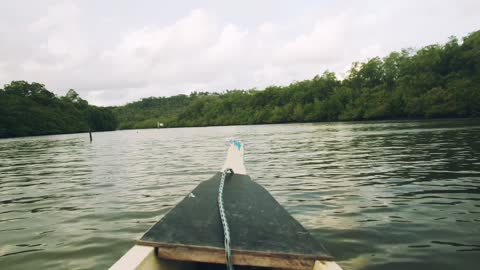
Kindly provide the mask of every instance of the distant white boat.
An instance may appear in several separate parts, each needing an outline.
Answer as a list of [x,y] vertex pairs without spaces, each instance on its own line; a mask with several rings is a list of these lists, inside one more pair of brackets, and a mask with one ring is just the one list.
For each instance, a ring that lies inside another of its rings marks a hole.
[[163,123],[157,122],[157,128],[163,127],[165,125]]

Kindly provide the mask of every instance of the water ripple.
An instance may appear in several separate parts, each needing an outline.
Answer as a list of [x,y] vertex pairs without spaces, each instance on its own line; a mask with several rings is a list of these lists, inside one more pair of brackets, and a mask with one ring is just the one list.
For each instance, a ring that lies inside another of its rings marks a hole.
[[480,120],[456,120],[451,121],[385,122],[268,125],[148,130],[95,133],[93,144],[88,143],[88,133],[0,140],[0,269],[106,269],[126,251],[140,235],[167,212],[201,181],[208,179],[223,164],[227,141],[232,138],[241,138],[246,146],[246,165],[250,175],[271,192],[278,201],[323,243],[345,269],[435,269],[439,268],[476,269],[480,253],[480,140]]

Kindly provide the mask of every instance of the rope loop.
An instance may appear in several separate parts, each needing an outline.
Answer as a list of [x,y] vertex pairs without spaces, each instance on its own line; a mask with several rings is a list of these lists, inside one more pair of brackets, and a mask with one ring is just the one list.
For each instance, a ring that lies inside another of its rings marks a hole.
[[232,262],[232,259],[230,243],[230,233],[224,207],[223,196],[224,185],[227,174],[233,175],[234,173],[232,169],[226,168],[222,173],[222,174],[219,187],[218,196],[218,203],[221,221],[222,223],[224,234],[224,243],[226,259],[227,269],[230,270],[234,270]]

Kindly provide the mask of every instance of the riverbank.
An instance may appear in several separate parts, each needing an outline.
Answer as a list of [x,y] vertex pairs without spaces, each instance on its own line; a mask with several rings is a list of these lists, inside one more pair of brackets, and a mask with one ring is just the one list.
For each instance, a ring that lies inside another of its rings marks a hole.
[[[272,125],[274,126],[278,125],[311,124],[327,124],[331,125],[340,124],[346,125],[365,124],[391,124],[395,123],[402,124],[413,123],[411,124],[424,122],[429,123],[437,123],[439,124],[447,122],[451,125],[457,123],[460,125],[464,125],[467,123],[480,124],[480,117],[472,117],[470,118],[448,118],[426,119],[399,119],[369,120],[347,121],[334,121],[312,122],[300,122],[278,123],[266,123],[246,125],[236,125],[214,126],[202,126],[180,127],[167,127],[156,128],[120,129],[108,131],[102,131],[92,132],[94,137],[96,133],[110,132],[115,131],[142,130],[159,129],[157,130],[166,129],[198,128],[207,127],[230,127],[255,126],[268,126]],[[20,136],[14,137],[0,138],[0,140],[4,139],[25,138],[32,138],[45,136],[62,135],[69,135],[80,134],[84,135],[86,140],[88,140],[88,131],[83,132],[62,133],[52,134],[47,134],[32,136]]]
[[354,63],[344,78],[340,79],[333,73],[327,71],[308,80],[299,81],[283,86],[269,86],[264,89],[228,90],[221,93],[193,92],[189,95],[180,95],[169,97],[152,97],[112,108],[121,129],[155,128],[161,123],[169,127],[214,126],[308,122],[400,119],[419,119],[480,117],[480,81],[478,77],[480,60],[478,52],[480,48],[480,31],[467,35],[462,41],[454,38],[442,45],[437,44],[424,47],[417,51],[405,50],[394,52],[383,58],[376,57],[362,63]]
[[163,127],[194,127],[337,121],[353,121],[399,119],[424,119],[480,117],[480,53],[480,31],[472,33],[460,40],[452,37],[447,43],[427,46],[416,51],[408,50],[393,52],[384,58],[376,57],[362,63],[355,62],[345,77],[340,79],[332,72],[327,71],[310,79],[296,82],[283,86],[269,86],[264,89],[228,90],[221,93],[193,92],[188,95],[179,95],[168,97],[150,97],[121,106],[109,107],[91,106],[72,89],[63,97],[57,97],[41,84],[15,81],[0,90],[0,137],[8,137],[65,133],[91,130],[137,129]]

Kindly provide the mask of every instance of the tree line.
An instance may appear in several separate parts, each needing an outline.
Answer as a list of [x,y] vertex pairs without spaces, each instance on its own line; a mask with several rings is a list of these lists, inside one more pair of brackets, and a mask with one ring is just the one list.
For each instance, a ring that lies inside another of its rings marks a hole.
[[65,96],[57,97],[38,82],[14,81],[0,89],[0,137],[8,137],[83,132],[90,130],[103,131],[121,129],[154,128],[160,122],[166,127],[205,126],[301,122],[436,118],[451,117],[480,117],[480,31],[472,33],[460,40],[454,37],[444,44],[429,45],[418,50],[407,49],[391,53],[384,58],[376,57],[361,63],[355,62],[345,77],[340,79],[334,73],[326,71],[321,75],[308,80],[298,81],[286,86],[271,86],[262,90],[252,89],[247,90],[235,89],[220,93],[194,92],[188,95],[178,95],[170,97],[150,97],[121,106],[111,107],[99,107],[90,105],[73,90],[69,90]]
[[453,36],[446,44],[426,46],[416,51],[409,49],[391,53],[384,58],[376,57],[362,63],[354,63],[345,78],[340,79],[333,73],[328,71],[309,80],[295,82],[287,86],[271,86],[261,90],[228,90],[222,93],[194,92],[189,95],[179,95],[171,97],[148,98],[122,106],[113,108],[121,129],[134,128],[156,128],[159,121],[169,127],[282,123],[295,122],[340,121],[458,117],[480,117],[480,30],[465,37],[460,41]]
[[88,102],[80,98],[78,94],[71,88],[65,96],[58,97],[46,89],[44,85],[39,83],[34,82],[30,83],[25,81],[13,81],[9,84],[5,85],[3,89],[0,89],[0,138],[5,137],[29,136],[68,133],[86,132],[90,130],[95,131],[101,131],[114,130],[117,125],[116,118],[110,108],[105,108],[89,105]]

